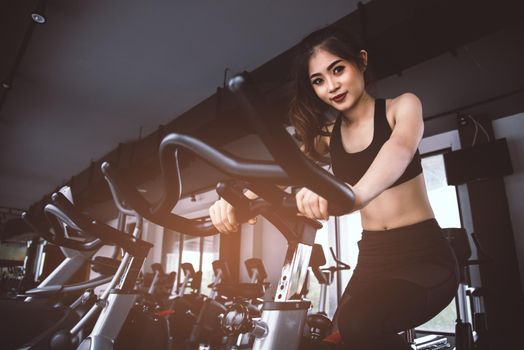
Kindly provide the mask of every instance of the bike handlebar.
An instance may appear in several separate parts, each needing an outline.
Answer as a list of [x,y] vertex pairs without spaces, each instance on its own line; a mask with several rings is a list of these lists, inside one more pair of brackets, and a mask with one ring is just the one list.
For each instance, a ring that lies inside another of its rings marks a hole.
[[138,257],[145,257],[148,253],[153,244],[139,239],[124,233],[108,225],[96,221],[81,212],[69,202],[65,196],[59,192],[52,194],[53,204],[48,204],[44,209],[46,215],[50,214],[56,217],[67,225],[76,230],[97,238],[106,243],[111,243],[121,247],[132,255]]
[[[87,234],[85,240],[70,239],[66,234],[67,227],[77,231],[82,232],[77,225],[66,216],[62,211],[52,204],[47,204],[44,208],[44,215],[48,223],[48,226],[41,220],[38,219],[27,212],[22,213],[23,220],[39,235],[47,241],[53,244],[80,251],[90,251],[97,250],[105,244],[101,240]],[[53,230],[48,230],[50,225]],[[68,225],[66,227],[62,224]]]
[[[268,201],[277,206],[294,206],[294,199],[280,193],[267,184],[306,186],[328,200],[330,215],[342,215],[348,213],[353,209],[355,202],[355,195],[350,187],[308,159],[301,151],[280,123],[265,115],[266,108],[253,84],[248,83],[245,76],[239,75],[230,80],[229,87],[237,96],[247,116],[276,162],[239,160],[212,147],[199,140],[187,135],[171,133],[161,141],[159,153],[162,178],[164,186],[162,198],[155,204],[150,203],[136,188],[128,184],[116,170],[108,163],[104,162],[101,168],[115,198],[118,203],[124,203],[146,219],[169,229],[191,235],[206,236],[218,233],[210,221],[188,220],[171,212],[181,196],[181,180],[178,159],[178,151],[182,148],[189,150],[214,167],[237,179],[248,181],[269,195]],[[255,216],[257,210],[264,210],[267,205],[258,204],[254,206],[247,198],[242,199],[238,195],[230,194],[238,200],[242,202],[244,206],[237,206],[243,221]],[[245,206],[250,209],[241,209]]]
[[[205,161],[222,171],[241,179],[248,181],[284,182],[289,181],[285,172],[275,162],[252,162],[237,159],[215,149],[201,141],[187,135],[173,133],[166,136],[161,143],[160,148],[161,171],[164,185],[163,196],[157,205],[148,202],[136,188],[128,184],[116,170],[107,162],[103,163],[101,169],[113,193],[118,193],[118,200],[124,202],[140,215],[152,222],[172,230],[196,236],[207,236],[217,234],[216,228],[209,222],[197,220],[190,220],[170,212],[179,200],[181,191],[180,174],[178,163],[177,150],[182,147],[193,152]],[[251,217],[259,215],[253,212]]]

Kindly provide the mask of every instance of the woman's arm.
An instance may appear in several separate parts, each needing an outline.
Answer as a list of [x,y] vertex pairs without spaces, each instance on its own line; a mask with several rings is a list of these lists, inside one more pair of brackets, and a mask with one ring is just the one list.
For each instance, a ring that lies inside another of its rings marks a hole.
[[411,93],[406,93],[399,96],[390,102],[390,109],[393,114],[394,120],[394,124],[391,136],[383,145],[371,165],[361,179],[353,188],[357,198],[357,206],[355,210],[363,208],[372,200],[397,181],[408,166],[417,150],[423,134],[424,128],[421,103],[417,96]]

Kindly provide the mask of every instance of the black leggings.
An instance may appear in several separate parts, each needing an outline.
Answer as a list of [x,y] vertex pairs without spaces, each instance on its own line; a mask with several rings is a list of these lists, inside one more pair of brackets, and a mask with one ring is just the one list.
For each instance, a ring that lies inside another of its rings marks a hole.
[[364,231],[359,246],[359,256],[356,269],[343,295],[335,317],[345,348],[362,350],[389,349],[411,349],[408,343],[397,333],[419,325],[431,319],[450,303],[456,293],[458,284],[458,272],[455,256],[442,234],[437,222],[432,219],[417,224],[385,231]]

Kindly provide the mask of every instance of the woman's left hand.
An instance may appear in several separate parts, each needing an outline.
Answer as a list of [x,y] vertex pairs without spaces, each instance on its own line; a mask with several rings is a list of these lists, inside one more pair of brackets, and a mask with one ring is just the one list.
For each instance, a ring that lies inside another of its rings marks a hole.
[[296,200],[297,206],[299,213],[311,219],[323,220],[327,220],[329,216],[328,211],[328,204],[327,200],[306,188],[302,188],[296,195]]

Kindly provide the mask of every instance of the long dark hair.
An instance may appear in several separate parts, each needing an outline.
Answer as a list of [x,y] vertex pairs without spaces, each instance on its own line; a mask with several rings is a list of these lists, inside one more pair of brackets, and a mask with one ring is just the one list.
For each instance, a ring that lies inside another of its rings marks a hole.
[[358,40],[340,28],[331,26],[316,31],[310,34],[299,43],[293,69],[294,87],[294,95],[291,101],[289,113],[290,124],[294,126],[297,137],[302,142],[305,154],[316,160],[322,160],[322,156],[315,150],[315,139],[319,136],[330,136],[327,128],[332,122],[326,114],[330,107],[317,96],[311,84],[309,77],[309,61],[316,48],[321,48],[355,65],[361,70],[365,70],[365,63],[360,54],[362,48]]

